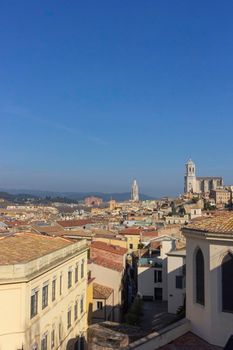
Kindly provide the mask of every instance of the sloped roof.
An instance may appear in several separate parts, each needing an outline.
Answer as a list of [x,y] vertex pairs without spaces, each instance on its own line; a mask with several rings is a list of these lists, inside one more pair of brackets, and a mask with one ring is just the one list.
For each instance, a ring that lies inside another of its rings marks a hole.
[[229,211],[231,212],[219,212],[214,215],[210,217],[204,217],[193,220],[192,222],[187,225],[183,227],[183,231],[188,230],[192,230],[204,232],[221,233],[228,233],[233,234],[233,211]]
[[102,285],[101,285],[97,283],[93,283],[93,298],[96,299],[108,299],[111,294],[113,293],[113,289],[109,287]]
[[84,226],[88,224],[94,223],[91,221],[93,220],[87,219],[82,219],[78,220],[65,220],[57,221],[57,223],[63,227],[69,227]]
[[110,252],[114,254],[121,255],[123,255],[127,253],[127,249],[116,245],[107,244],[107,243],[99,241],[93,241],[91,244],[91,248],[94,248]]
[[66,239],[58,237],[50,237],[38,234],[30,233],[16,233],[16,234],[2,238],[0,238],[0,265],[9,265],[14,264],[25,263],[33,260],[63,248],[73,243]]

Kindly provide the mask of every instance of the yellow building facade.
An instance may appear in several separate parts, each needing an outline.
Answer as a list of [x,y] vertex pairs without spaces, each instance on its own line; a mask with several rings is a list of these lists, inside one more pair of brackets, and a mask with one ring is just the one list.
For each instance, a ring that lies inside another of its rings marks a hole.
[[85,240],[74,243],[62,238],[47,237],[34,234],[17,234],[12,237],[1,239],[0,244],[1,253],[0,264],[0,350],[20,349],[35,350],[51,350],[56,349],[63,350],[84,349],[87,324],[86,298],[87,292],[87,246]]

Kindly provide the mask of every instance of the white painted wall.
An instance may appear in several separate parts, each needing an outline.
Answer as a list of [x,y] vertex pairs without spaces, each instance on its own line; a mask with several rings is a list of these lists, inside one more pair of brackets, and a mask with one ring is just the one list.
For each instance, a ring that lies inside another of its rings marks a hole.
[[138,266],[138,292],[143,296],[150,296],[154,298],[154,288],[164,288],[164,277],[162,274],[162,283],[154,283],[154,274],[155,270],[159,270],[162,271],[162,269],[160,269],[152,267],[142,267]]
[[168,312],[171,313],[176,314],[178,308],[183,305],[184,301],[185,293],[185,289],[180,289],[176,288],[176,276],[182,276],[183,274],[183,266],[185,262],[185,261],[184,257],[180,256],[169,255],[168,258],[167,272],[168,288]]
[[[207,341],[212,344],[224,347],[229,337],[233,332],[233,314],[231,313],[222,312],[221,307],[221,262],[224,256],[229,250],[233,251],[233,240],[225,240],[221,239],[211,240],[204,239],[204,235],[197,236],[186,234],[187,243],[186,250],[186,297],[186,316],[191,322],[193,332]],[[194,253],[198,246],[201,248],[204,255],[205,273],[205,306],[200,305],[195,302]]]
[[[163,297],[162,295],[163,300],[167,300],[167,294],[168,296],[167,287],[167,253],[176,248],[174,239],[170,239],[164,238],[163,240],[161,236],[161,245],[160,254],[157,259],[161,259],[162,263],[162,269],[156,268],[149,266],[138,266],[138,292],[142,294],[140,295],[153,296],[154,298],[154,288],[162,288],[163,290]],[[160,283],[154,283],[154,270],[162,270],[162,282]]]

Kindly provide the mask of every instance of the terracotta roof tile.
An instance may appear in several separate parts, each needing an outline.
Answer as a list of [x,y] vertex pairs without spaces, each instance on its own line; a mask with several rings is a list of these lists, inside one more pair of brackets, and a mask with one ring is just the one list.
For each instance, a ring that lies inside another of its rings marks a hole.
[[108,299],[111,294],[113,293],[113,289],[96,283],[93,283],[93,298],[96,299]]
[[106,268],[120,272],[124,271],[123,270],[123,264],[122,264],[118,262],[101,257],[96,257],[90,261],[93,263],[99,265]]
[[110,252],[114,254],[121,255],[123,255],[127,253],[127,249],[119,246],[107,244],[108,243],[97,241],[93,241],[91,244],[91,248],[99,249],[102,250]]
[[120,231],[119,230],[119,234],[126,235],[140,235],[140,233],[142,230],[138,228],[128,227],[130,228],[126,228]]
[[157,237],[158,235],[158,231],[154,230],[152,231],[144,231],[142,234],[143,237]]
[[213,345],[210,344],[205,341],[194,334],[190,332],[187,332],[187,333],[168,344],[159,348],[159,350],[175,350],[173,349],[182,350],[187,349],[194,350],[198,350],[196,349],[203,350],[220,350],[221,348],[217,346]]
[[25,263],[63,248],[73,243],[63,238],[57,237],[50,237],[32,233],[18,233],[13,235],[6,237],[0,239],[0,265],[9,265],[14,264]]
[[204,217],[197,219],[193,220],[192,222],[187,225],[183,227],[183,230],[188,229],[200,231],[204,232],[221,233],[228,233],[233,234],[233,211],[229,212],[219,212],[214,215],[210,217]]
[[88,224],[94,223],[91,221],[93,220],[87,219],[81,219],[83,220],[79,219],[81,220],[67,220],[57,221],[57,223],[63,227],[69,227],[84,226]]
[[67,231],[63,230],[65,229],[59,225],[48,225],[44,226],[34,225],[32,226],[32,230],[38,232],[42,234],[53,235],[60,236],[67,232]]

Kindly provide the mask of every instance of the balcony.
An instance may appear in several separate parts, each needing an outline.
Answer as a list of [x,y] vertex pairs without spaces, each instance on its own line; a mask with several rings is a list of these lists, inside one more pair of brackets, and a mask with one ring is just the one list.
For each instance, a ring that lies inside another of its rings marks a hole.
[[144,258],[139,258],[138,262],[138,266],[141,267],[151,267],[156,268],[154,267],[161,268],[162,268],[163,264],[162,263],[162,259],[154,257],[142,257]]

